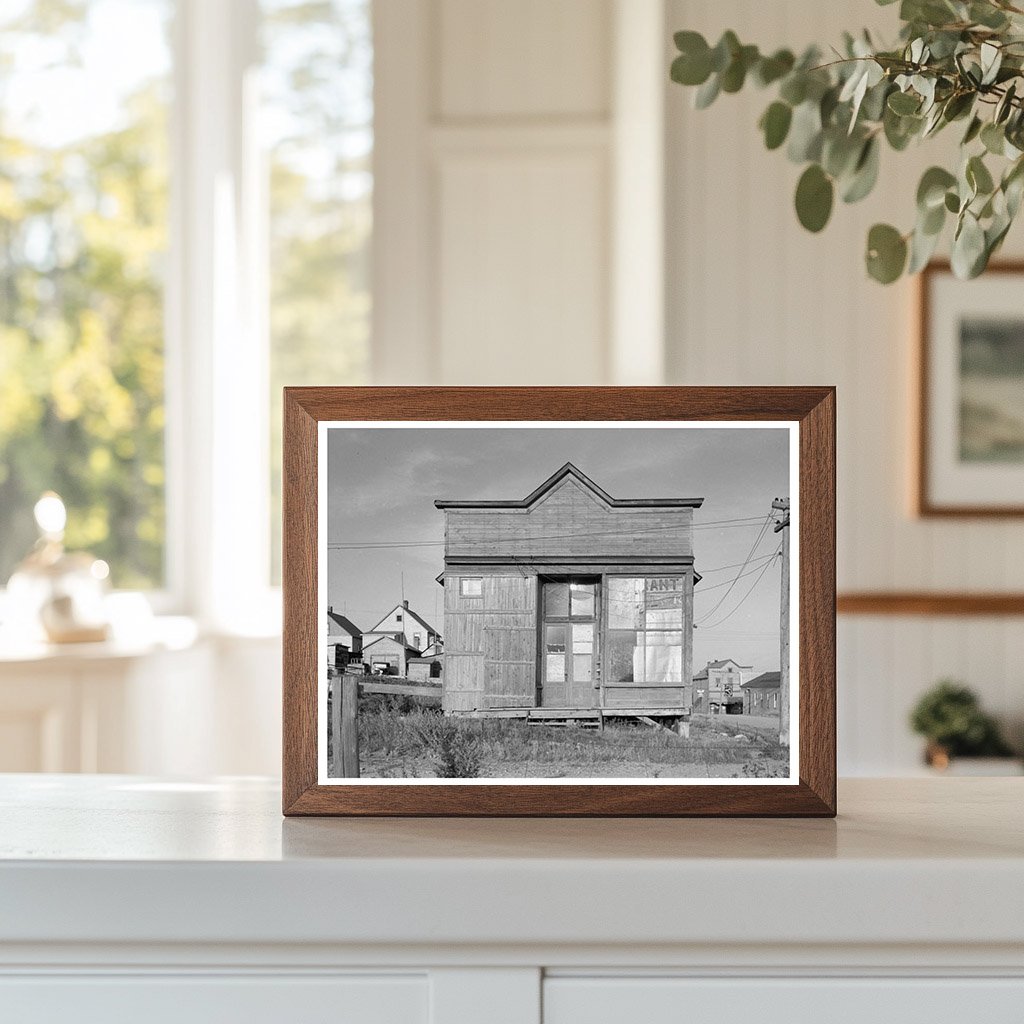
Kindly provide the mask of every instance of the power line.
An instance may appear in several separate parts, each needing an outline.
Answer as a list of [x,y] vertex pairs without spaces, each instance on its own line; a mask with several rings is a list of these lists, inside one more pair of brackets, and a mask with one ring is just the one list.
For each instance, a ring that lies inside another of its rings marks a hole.
[[760,564],[767,560],[774,558],[775,554],[771,554],[752,560],[758,564],[746,572],[742,572],[731,580],[727,580],[707,587],[701,587],[695,591],[695,597],[702,595],[725,586],[733,586],[738,580],[757,572],[763,566]]
[[[705,622],[716,613],[731,592],[736,583],[743,574],[743,570],[749,563],[766,532],[772,518],[771,513],[767,513],[761,525],[761,528],[740,568],[740,572],[731,582],[730,586],[715,605],[707,612],[703,614],[702,618]],[[702,623],[694,623],[699,626]]]
[[760,572],[746,592],[734,608],[716,623],[708,628],[713,629],[727,620],[740,608],[750,595],[773,562],[775,556],[781,552],[781,542],[772,557],[762,568]]
[[[328,549],[336,550],[347,549],[407,548],[424,547],[442,547],[447,543],[443,540],[431,541],[386,541],[364,542],[331,542],[326,545]],[[537,541],[582,538],[597,538],[611,536],[621,536],[622,530],[611,530],[607,531],[582,531],[570,534],[529,536],[516,537],[516,541]],[[692,529],[745,528],[759,525],[762,521],[760,516],[741,519],[714,521],[705,523],[693,524]],[[634,535],[680,530],[680,525],[639,528],[630,531]]]

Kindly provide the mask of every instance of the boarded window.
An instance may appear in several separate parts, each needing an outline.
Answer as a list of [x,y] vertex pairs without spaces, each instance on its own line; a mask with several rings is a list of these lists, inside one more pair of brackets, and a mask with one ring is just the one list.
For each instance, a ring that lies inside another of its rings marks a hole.
[[460,580],[460,593],[462,597],[472,597],[477,598],[482,597],[482,578],[462,577]]
[[668,684],[682,683],[683,617],[683,577],[611,577],[608,581],[608,627],[607,678],[609,683]]

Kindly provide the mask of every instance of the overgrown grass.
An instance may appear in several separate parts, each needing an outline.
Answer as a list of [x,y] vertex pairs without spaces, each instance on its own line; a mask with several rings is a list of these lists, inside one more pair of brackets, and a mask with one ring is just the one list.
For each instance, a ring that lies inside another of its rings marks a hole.
[[789,753],[761,729],[752,734],[736,728],[733,720],[694,721],[689,739],[624,718],[607,724],[604,730],[527,725],[524,721],[443,717],[437,709],[419,707],[408,698],[375,697],[359,703],[360,760],[376,766],[372,773],[414,778],[426,774],[452,778],[509,774],[509,765],[537,771],[552,769],[548,774],[585,774],[584,768],[617,765],[633,766],[636,774],[669,776],[673,765],[704,765],[710,768],[730,765],[753,778],[774,774],[775,766],[784,764]]

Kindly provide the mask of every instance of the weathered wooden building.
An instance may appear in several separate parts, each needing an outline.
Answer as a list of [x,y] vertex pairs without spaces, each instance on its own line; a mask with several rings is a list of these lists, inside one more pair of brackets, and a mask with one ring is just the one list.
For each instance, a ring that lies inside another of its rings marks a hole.
[[780,715],[780,671],[763,673],[741,685],[744,696],[744,713],[750,715]]
[[692,518],[702,498],[613,498],[569,462],[524,499],[503,501],[436,500],[445,517],[445,653],[443,707],[447,713],[486,716],[592,718],[614,715],[680,716],[692,706],[692,640],[694,569]]

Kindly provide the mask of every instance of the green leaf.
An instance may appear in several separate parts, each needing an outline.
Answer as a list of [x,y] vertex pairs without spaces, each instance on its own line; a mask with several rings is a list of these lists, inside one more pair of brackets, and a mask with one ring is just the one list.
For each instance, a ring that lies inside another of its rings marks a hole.
[[908,273],[915,274],[922,270],[928,264],[936,249],[941,235],[941,231],[928,233],[919,226],[912,235],[910,247],[909,260],[907,268]]
[[969,17],[972,22],[991,29],[1000,30],[1007,26],[1008,20],[1005,14],[989,3],[978,1],[970,4]]
[[791,51],[784,49],[780,49],[770,56],[762,57],[753,70],[753,76],[758,85],[764,87],[786,76],[792,69],[795,63],[795,57]]
[[795,197],[795,205],[798,218],[804,228],[812,232],[818,232],[824,228],[830,217],[833,203],[834,191],[832,181],[817,164],[811,164],[803,173],[798,182]]
[[705,39],[701,34],[691,31],[681,31],[674,34],[675,45],[681,54],[672,61],[670,75],[672,80],[683,85],[692,86],[703,84],[711,74],[711,51]]
[[920,98],[913,94],[895,91],[888,98],[888,107],[893,113],[901,116],[910,115],[917,113],[920,107]]
[[733,62],[721,73],[721,89],[727,93],[734,93],[740,91],[744,84],[747,73],[759,58],[759,50],[753,46],[743,46],[734,56]]
[[1011,82],[1006,89],[1003,95],[997,105],[994,114],[994,120],[998,125],[1007,120],[1012,110],[1012,104],[1016,94],[1016,82]]
[[720,74],[728,68],[736,55],[742,48],[739,39],[732,30],[727,30],[723,34],[714,48],[711,56],[712,70]]
[[979,222],[970,212],[966,211],[963,216],[953,242],[951,257],[951,264],[954,274],[962,280],[970,279],[978,275],[984,267],[986,260],[986,243],[985,234]]
[[966,146],[978,136],[984,123],[976,116],[970,122],[961,142],[961,146]]
[[947,192],[944,199],[944,205],[948,212],[958,214],[960,209],[960,200],[958,194],[955,192]]
[[944,168],[934,166],[927,169],[922,176],[918,187],[916,199],[919,210],[923,212],[944,205],[946,193],[957,181],[956,177]]
[[990,194],[994,188],[994,183],[991,175],[980,156],[972,156],[968,161],[966,171],[967,180],[977,194]]
[[779,91],[780,98],[794,107],[799,106],[807,97],[807,78],[803,72],[793,72],[783,81]]
[[813,101],[806,101],[794,110],[788,138],[787,155],[792,162],[798,163],[819,159],[822,147],[822,126],[819,105]]
[[761,118],[760,125],[764,133],[766,149],[771,150],[779,148],[785,140],[788,133],[792,119],[792,108],[780,101],[774,101],[766,110]]
[[876,224],[869,231],[867,241],[866,265],[869,275],[875,280],[883,284],[888,284],[898,279],[902,273],[907,260],[907,245],[905,240],[897,229],[887,224]]
[[694,104],[697,109],[705,109],[711,105],[720,93],[720,76],[716,74],[712,74],[706,82],[697,89],[694,98]]
[[877,137],[871,137],[864,145],[852,177],[843,189],[842,196],[843,201],[847,203],[855,203],[867,196],[875,186],[878,177],[880,160],[879,155],[880,148]]
[[986,124],[981,128],[980,137],[982,142],[988,152],[997,155],[1002,155],[1004,151],[1005,141],[1005,133],[1003,129],[1000,125],[991,122]]

